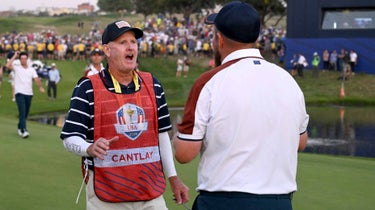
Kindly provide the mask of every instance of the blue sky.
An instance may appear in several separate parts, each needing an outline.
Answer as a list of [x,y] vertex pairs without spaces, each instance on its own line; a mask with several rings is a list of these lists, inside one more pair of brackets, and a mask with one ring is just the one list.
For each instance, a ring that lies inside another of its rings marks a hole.
[[46,0],[1,0],[0,5],[0,11],[8,10],[12,9],[19,10],[23,9],[30,10],[36,9],[38,7],[63,7],[76,8],[77,4],[85,3],[89,2],[90,4],[94,5],[97,10],[97,7],[96,5],[98,0]]

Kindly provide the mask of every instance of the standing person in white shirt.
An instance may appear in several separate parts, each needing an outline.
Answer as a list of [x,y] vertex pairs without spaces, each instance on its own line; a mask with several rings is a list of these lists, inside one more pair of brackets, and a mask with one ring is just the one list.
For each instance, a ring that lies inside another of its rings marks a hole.
[[298,56],[297,67],[296,65],[298,75],[299,77],[303,77],[303,72],[304,68],[308,66],[308,63],[306,59],[302,53],[299,53]]
[[19,115],[18,129],[18,133],[21,137],[26,138],[30,135],[28,131],[26,126],[26,122],[29,112],[32,100],[33,94],[32,84],[32,80],[34,80],[38,86],[41,93],[44,93],[45,91],[35,69],[28,65],[28,54],[25,52],[20,52],[16,51],[9,61],[7,62],[6,67],[14,71],[15,73],[14,77],[15,89],[15,97],[18,109]]
[[[51,66],[51,70],[49,70],[48,75],[48,85],[47,89],[48,99],[51,100],[56,100],[57,94],[57,85],[61,79],[59,70],[56,68],[56,64],[54,63],[52,63]],[[53,95],[51,95],[51,94],[51,89],[53,93]]]
[[84,76],[90,76],[99,73],[104,67],[102,63],[102,62],[104,58],[104,54],[99,48],[95,48],[90,54],[90,57],[91,63],[85,71]]
[[256,10],[249,4],[237,1],[226,4],[218,14],[209,15],[205,20],[206,24],[214,24],[214,33],[213,48],[217,67],[202,74],[193,85],[186,103],[182,122],[177,126],[178,132],[174,140],[175,154],[176,160],[183,164],[194,160],[196,156],[200,156],[198,171],[198,188],[199,194],[195,200],[192,210],[226,210],[243,209],[292,210],[292,193],[297,190],[296,176],[298,151],[305,149],[307,138],[307,126],[309,117],[306,111],[303,93],[291,75],[286,71],[277,65],[266,61],[255,46],[260,30],[260,19]]
[[355,66],[357,65],[357,61],[358,57],[357,53],[352,49],[351,51],[350,49],[350,55],[349,53],[350,59],[351,74],[354,75],[355,73]]
[[177,77],[181,77],[181,75],[183,68],[184,64],[184,60],[182,58],[178,58],[177,61],[176,78]]

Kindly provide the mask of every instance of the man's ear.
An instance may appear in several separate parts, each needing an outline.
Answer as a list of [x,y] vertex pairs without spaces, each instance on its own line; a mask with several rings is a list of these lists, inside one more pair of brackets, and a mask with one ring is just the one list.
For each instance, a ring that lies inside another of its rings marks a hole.
[[218,47],[223,48],[224,43],[224,39],[223,35],[219,32],[215,35],[217,35],[217,39]]
[[109,57],[110,55],[110,49],[108,45],[109,44],[105,44],[104,46],[103,44],[103,49],[102,49],[106,57]]

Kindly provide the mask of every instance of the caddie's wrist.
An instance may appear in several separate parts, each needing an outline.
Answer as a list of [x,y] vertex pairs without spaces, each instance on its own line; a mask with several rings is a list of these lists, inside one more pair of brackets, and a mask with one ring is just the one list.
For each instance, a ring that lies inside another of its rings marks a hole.
[[177,175],[172,176],[168,177],[169,182],[171,183],[175,183],[179,181],[179,179]]
[[85,149],[87,150],[85,150],[88,157],[93,157],[92,151],[93,145],[93,143],[92,143]]

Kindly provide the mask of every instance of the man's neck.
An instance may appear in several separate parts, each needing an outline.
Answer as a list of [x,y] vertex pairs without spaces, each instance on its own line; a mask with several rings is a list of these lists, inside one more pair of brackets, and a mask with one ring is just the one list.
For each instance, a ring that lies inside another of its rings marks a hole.
[[97,64],[93,64],[93,66],[96,70],[100,71],[102,68],[102,67],[101,63]]
[[123,72],[114,71],[110,71],[110,72],[115,79],[121,84],[123,85],[127,85],[132,82],[133,78],[133,71],[125,73]]

